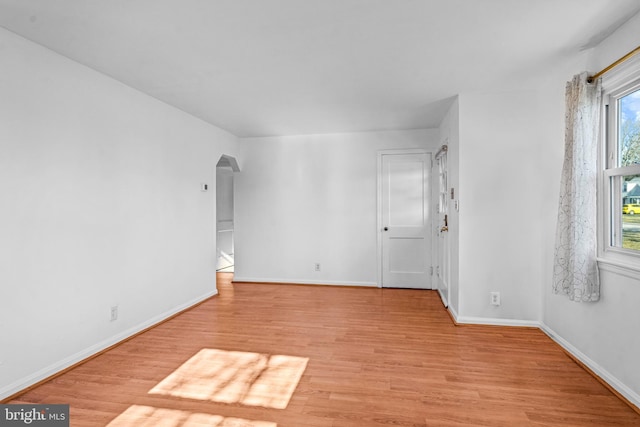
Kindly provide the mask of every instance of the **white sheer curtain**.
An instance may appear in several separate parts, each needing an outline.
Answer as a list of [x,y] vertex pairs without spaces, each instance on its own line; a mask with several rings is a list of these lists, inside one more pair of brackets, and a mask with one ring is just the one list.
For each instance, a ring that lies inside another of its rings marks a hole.
[[565,154],[561,180],[560,198],[556,239],[554,266],[553,288],[555,293],[565,294],[573,301],[597,301],[600,295],[599,278],[596,259],[597,239],[596,212],[597,208],[596,191],[598,141],[600,129],[601,83],[599,79],[591,84],[587,83],[587,72],[576,76],[566,85]]

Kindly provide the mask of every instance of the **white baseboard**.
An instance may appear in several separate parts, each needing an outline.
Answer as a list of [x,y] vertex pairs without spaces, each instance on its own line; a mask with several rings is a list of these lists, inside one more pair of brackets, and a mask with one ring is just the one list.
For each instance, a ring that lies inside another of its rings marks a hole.
[[18,380],[4,387],[0,388],[0,401],[25,389],[56,374],[63,370],[88,358],[111,346],[123,341],[132,336],[146,329],[155,325],[176,314],[209,298],[218,294],[217,289],[171,309],[150,319],[124,331],[91,346],[83,350],[50,365],[24,378]]
[[437,291],[442,301],[445,308],[448,308],[448,303],[447,299],[442,291],[438,287]]
[[493,318],[488,318],[465,316],[459,316],[455,309],[451,306],[447,307],[454,320],[457,324],[474,324],[479,325],[502,326],[529,327],[533,327],[540,328],[540,322],[528,320],[511,319]]
[[451,315],[454,320],[455,323],[458,323],[458,319],[459,317],[457,312],[453,306],[449,305],[447,308],[447,309]]
[[640,408],[640,395],[629,388],[617,378],[597,363],[591,359],[545,324],[541,323],[539,328],[553,340],[587,367],[595,374],[608,384],[630,402],[638,408]]
[[263,283],[286,284],[322,285],[345,286],[374,287],[379,287],[376,282],[360,282],[338,281],[312,280],[314,281],[307,280],[285,279],[276,279],[254,278],[250,278],[239,276],[234,276],[233,281],[236,282],[248,282]]
[[491,318],[474,317],[464,316],[455,316],[456,322],[460,324],[472,324],[483,325],[504,326],[527,327],[532,327],[539,328],[541,323],[537,321],[527,320],[513,319]]

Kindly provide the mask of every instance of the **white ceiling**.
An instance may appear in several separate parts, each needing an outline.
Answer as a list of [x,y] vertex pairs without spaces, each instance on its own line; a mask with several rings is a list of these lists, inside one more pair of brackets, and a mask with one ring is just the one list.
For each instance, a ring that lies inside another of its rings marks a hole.
[[256,136],[436,127],[455,94],[506,81],[594,45],[640,10],[640,0],[0,0],[0,25],[16,33],[239,136]]

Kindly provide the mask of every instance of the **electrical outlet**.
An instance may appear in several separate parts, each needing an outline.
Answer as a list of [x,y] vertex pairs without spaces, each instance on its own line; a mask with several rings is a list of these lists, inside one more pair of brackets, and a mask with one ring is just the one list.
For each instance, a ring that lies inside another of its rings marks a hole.
[[500,292],[492,292],[490,293],[491,301],[491,305],[499,306],[501,302],[500,301]]
[[116,321],[118,317],[118,306],[116,305],[117,306],[112,306],[110,310],[111,315],[110,317],[110,321]]
[[317,272],[321,271],[321,267],[320,263],[315,263],[314,266],[314,270]]

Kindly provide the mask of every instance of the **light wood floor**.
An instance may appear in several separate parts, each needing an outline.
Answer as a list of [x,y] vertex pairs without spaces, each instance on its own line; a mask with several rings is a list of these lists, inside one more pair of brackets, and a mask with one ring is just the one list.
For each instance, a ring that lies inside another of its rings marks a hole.
[[[256,427],[437,426],[640,426],[640,416],[579,367],[554,343],[538,329],[453,325],[435,292],[427,291],[231,283],[229,274],[219,276],[220,295],[147,332],[22,395],[11,403],[70,403],[72,426],[112,426],[205,425]],[[195,378],[177,378],[161,392],[149,393],[172,373],[186,370]],[[273,406],[272,392],[290,400],[284,410]],[[308,362],[296,386],[297,374],[286,370],[302,361]],[[191,358],[204,349],[210,360],[199,365]],[[190,384],[200,392],[180,397],[180,389]],[[196,379],[200,376],[206,379],[201,385]],[[214,378],[226,374],[224,381]]]

